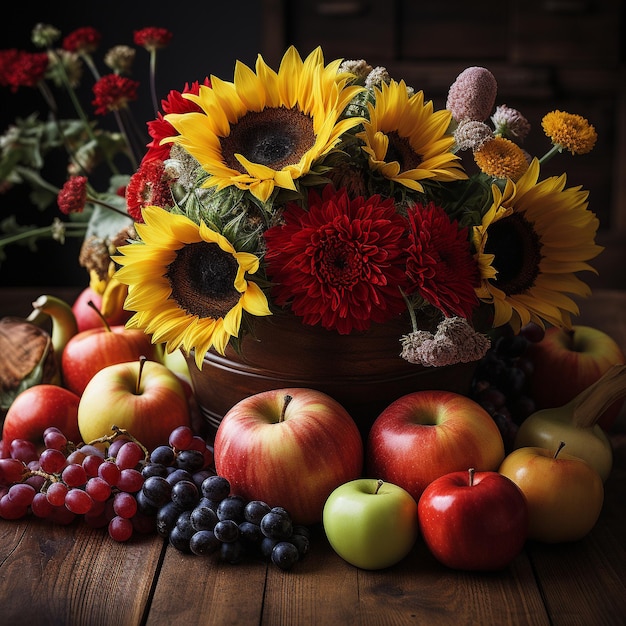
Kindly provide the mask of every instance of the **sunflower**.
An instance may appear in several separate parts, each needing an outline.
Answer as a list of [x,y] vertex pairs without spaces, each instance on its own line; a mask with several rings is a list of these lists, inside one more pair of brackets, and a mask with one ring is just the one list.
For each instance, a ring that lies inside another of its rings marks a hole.
[[424,96],[421,90],[410,97],[405,83],[392,81],[375,89],[375,103],[368,103],[369,119],[363,122],[364,131],[356,135],[364,142],[363,150],[368,156],[370,168],[381,173],[386,178],[419,192],[423,192],[423,186],[419,181],[429,179],[446,182],[467,178],[458,158],[451,150],[455,143],[454,137],[446,133],[452,118],[448,110],[433,111],[432,101],[424,103]]
[[233,83],[211,77],[211,87],[201,86],[198,95],[187,93],[183,96],[196,103],[202,111],[166,115],[164,119],[171,124],[180,135],[163,140],[178,143],[192,155],[209,175],[203,186],[221,189],[233,185],[249,191],[262,202],[267,202],[276,187],[292,190],[296,189],[294,181],[309,173],[315,162],[334,148],[344,133],[363,121],[358,117],[340,119],[345,108],[362,87],[346,85],[352,75],[338,72],[340,59],[325,66],[321,48],[317,48],[303,61],[293,46],[285,53],[277,73],[270,69],[259,54],[256,64],[256,73],[237,60]]
[[496,185],[492,186],[494,202],[483,218],[482,224],[474,227],[473,237],[482,284],[476,290],[479,299],[494,306],[494,327],[509,323],[515,330],[532,321],[544,327],[544,322],[561,327],[571,327],[571,314],[578,314],[578,306],[567,294],[587,297],[590,293],[589,287],[574,275],[579,271],[596,271],[586,262],[598,255],[602,250],[594,241],[599,222],[595,215],[587,208],[588,193],[579,187],[565,188],[566,175],[550,177],[538,183],[539,163],[536,158],[516,184],[509,180],[502,192]]
[[254,274],[259,266],[259,260],[255,255],[236,251],[227,239],[202,223],[198,225],[185,216],[172,214],[156,206],[150,206],[143,209],[144,224],[136,224],[136,230],[143,243],[133,243],[117,248],[120,255],[113,259],[122,266],[114,275],[120,282],[129,285],[125,308],[137,312],[129,319],[127,327],[142,329],[151,336],[154,343],[165,342],[168,353],[181,348],[188,354],[194,348],[196,365],[201,369],[205,353],[212,347],[222,355],[230,338],[239,335],[243,310],[258,317],[271,314],[264,293],[256,284],[245,279],[245,273]]

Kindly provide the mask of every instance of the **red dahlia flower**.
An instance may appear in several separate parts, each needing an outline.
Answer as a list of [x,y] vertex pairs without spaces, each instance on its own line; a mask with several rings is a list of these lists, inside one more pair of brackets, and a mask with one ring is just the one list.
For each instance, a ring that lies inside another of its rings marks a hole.
[[164,28],[151,27],[147,27],[134,32],[134,43],[143,47],[149,51],[165,47],[168,45],[172,38],[173,34],[168,30]]
[[309,209],[305,210],[295,203],[287,205],[283,215],[284,225],[269,228],[265,235],[267,250],[265,257],[268,277],[276,283],[273,292],[274,301],[279,305],[290,304],[292,311],[310,325],[321,323],[324,328],[337,330],[341,334],[348,334],[353,330],[365,330],[374,322],[382,324],[406,309],[400,290],[405,287],[406,220],[396,212],[393,200],[382,200],[380,196],[350,200],[344,188],[336,192],[329,184],[320,196],[312,190],[309,195]]
[[160,160],[150,160],[142,162],[139,168],[131,177],[126,189],[127,212],[136,222],[143,223],[142,210],[145,206],[154,205],[165,208],[172,206],[172,199],[169,182],[164,175],[164,163]]
[[73,213],[82,213],[84,209],[87,198],[87,178],[84,176],[73,176],[64,184],[57,196],[57,203],[61,212],[66,215]]
[[129,101],[137,100],[139,83],[131,79],[114,74],[110,74],[102,77],[93,85],[93,92],[95,97],[92,103],[95,107],[95,114],[104,115],[110,111],[118,110],[125,107]]
[[95,52],[101,41],[101,35],[94,27],[81,27],[72,32],[63,39],[62,46],[66,51],[88,54]]
[[419,295],[431,304],[440,309],[447,317],[456,316],[470,318],[473,309],[479,304],[474,289],[478,284],[478,267],[471,253],[467,227],[459,229],[457,221],[451,221],[445,210],[431,202],[427,206],[417,205],[409,210],[408,219],[410,227],[407,272],[409,283],[408,294],[418,291]]
[[33,53],[11,49],[0,51],[0,85],[5,86],[9,86],[14,93],[20,87],[35,87],[44,77],[49,65],[49,59],[47,53]]

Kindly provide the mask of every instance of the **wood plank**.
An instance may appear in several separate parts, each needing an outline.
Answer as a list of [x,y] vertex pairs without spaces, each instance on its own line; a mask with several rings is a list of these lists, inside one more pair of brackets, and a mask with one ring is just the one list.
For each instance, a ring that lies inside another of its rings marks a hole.
[[0,622],[14,626],[42,624],[70,624],[74,626],[122,626],[139,624],[148,602],[163,545],[162,539],[157,536],[141,536],[125,544],[114,542],[103,529],[90,529],[81,520],[65,527],[30,517],[27,521],[0,521],[0,586],[2,590],[2,604],[0,608]]
[[524,552],[516,558],[510,566],[499,572],[484,573],[455,571],[440,565],[429,552],[422,540],[418,538],[418,543],[407,559],[390,569],[376,572],[359,571],[359,593],[364,619],[361,623],[369,625],[423,623],[435,626],[452,624],[456,626],[482,624],[550,624],[527,557]]
[[221,626],[247,624],[257,624],[262,611],[267,566],[264,562],[251,560],[236,564],[222,563],[217,555],[202,557],[183,553],[168,545],[145,626],[201,623],[207,626],[215,624]]

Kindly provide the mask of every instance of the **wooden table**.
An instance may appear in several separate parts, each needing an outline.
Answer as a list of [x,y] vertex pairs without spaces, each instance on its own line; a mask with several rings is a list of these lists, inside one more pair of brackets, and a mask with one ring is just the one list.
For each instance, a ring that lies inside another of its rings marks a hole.
[[[36,519],[0,522],[0,625],[29,625],[98,626],[194,624],[367,625],[441,624],[468,625],[540,624],[551,625],[616,626],[626,624],[626,429],[623,415],[611,434],[615,452],[614,469],[606,484],[605,504],[597,525],[585,539],[571,544],[545,545],[529,541],[523,553],[503,572],[482,574],[451,571],[437,563],[420,540],[405,561],[385,571],[366,572],[350,566],[332,552],[320,527],[314,528],[311,551],[290,573],[256,560],[237,565],[219,563],[215,557],[184,556],[156,535],[141,536],[123,544],[113,542],[104,531],[91,529],[80,521],[64,528]],[[583,305],[582,315],[577,321],[605,329],[626,348],[626,293],[601,291]],[[32,290],[0,290],[0,314],[29,314],[28,303],[40,293]],[[49,294],[68,295],[75,292],[50,289]]]

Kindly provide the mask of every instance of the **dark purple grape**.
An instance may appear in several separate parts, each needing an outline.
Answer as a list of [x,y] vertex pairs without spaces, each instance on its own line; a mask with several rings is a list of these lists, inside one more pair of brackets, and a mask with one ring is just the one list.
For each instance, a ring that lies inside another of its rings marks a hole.
[[192,509],[196,506],[199,500],[199,494],[195,483],[189,480],[181,480],[172,485],[171,496],[171,500],[182,510]]
[[188,471],[181,468],[176,468],[168,474],[166,478],[172,485],[179,481],[184,480],[188,481],[193,482],[193,478],[192,473],[188,472]]
[[141,469],[141,473],[144,478],[148,478],[152,476],[157,476],[166,477],[168,474],[168,467],[164,465],[156,463],[148,463]]
[[244,519],[254,524],[259,525],[264,515],[270,512],[271,508],[267,503],[259,500],[252,500],[245,505],[244,512]]
[[289,540],[297,548],[300,558],[304,556],[308,553],[310,546],[310,539],[306,536],[302,534],[297,534],[293,533]]
[[260,524],[261,529],[264,535],[267,537],[281,541],[287,539],[292,535],[293,525],[290,517],[272,509],[272,510],[263,517]]
[[162,506],[170,500],[173,487],[171,483],[165,478],[161,476],[150,476],[145,480],[141,490],[147,500],[158,507]]
[[259,525],[248,521],[244,521],[239,524],[239,532],[241,540],[248,549],[252,551],[260,550],[261,542],[263,541],[264,537]]
[[231,520],[237,523],[244,521],[244,510],[246,505],[246,501],[243,497],[236,495],[231,495],[221,500],[218,506],[217,511],[218,518],[221,520]]
[[166,445],[162,445],[155,448],[150,455],[150,462],[167,466],[172,466],[176,458],[175,452],[170,446]]
[[192,553],[199,556],[205,556],[214,553],[219,550],[222,544],[215,536],[211,530],[199,530],[189,539],[189,547]]
[[183,450],[179,452],[176,458],[176,465],[178,468],[186,470],[192,474],[202,469],[204,465],[204,455],[200,451],[191,449],[189,450]]
[[218,521],[218,518],[215,510],[205,506],[196,506],[191,513],[191,522],[196,531],[207,530],[213,530]]
[[271,561],[282,570],[289,570],[299,561],[299,554],[298,550],[294,544],[286,541],[280,541],[273,547],[271,554]]
[[201,488],[201,492],[203,496],[217,502],[221,501],[230,494],[230,484],[228,480],[221,476],[214,475],[206,478],[203,482]]
[[179,515],[180,515],[180,511],[176,505],[173,502],[169,502],[160,508],[156,516],[156,526],[158,534],[163,537],[168,537],[171,530],[175,525]]
[[229,542],[233,542],[239,539],[239,529],[236,521],[229,519],[217,521],[213,531],[216,537],[221,541],[226,543]]

